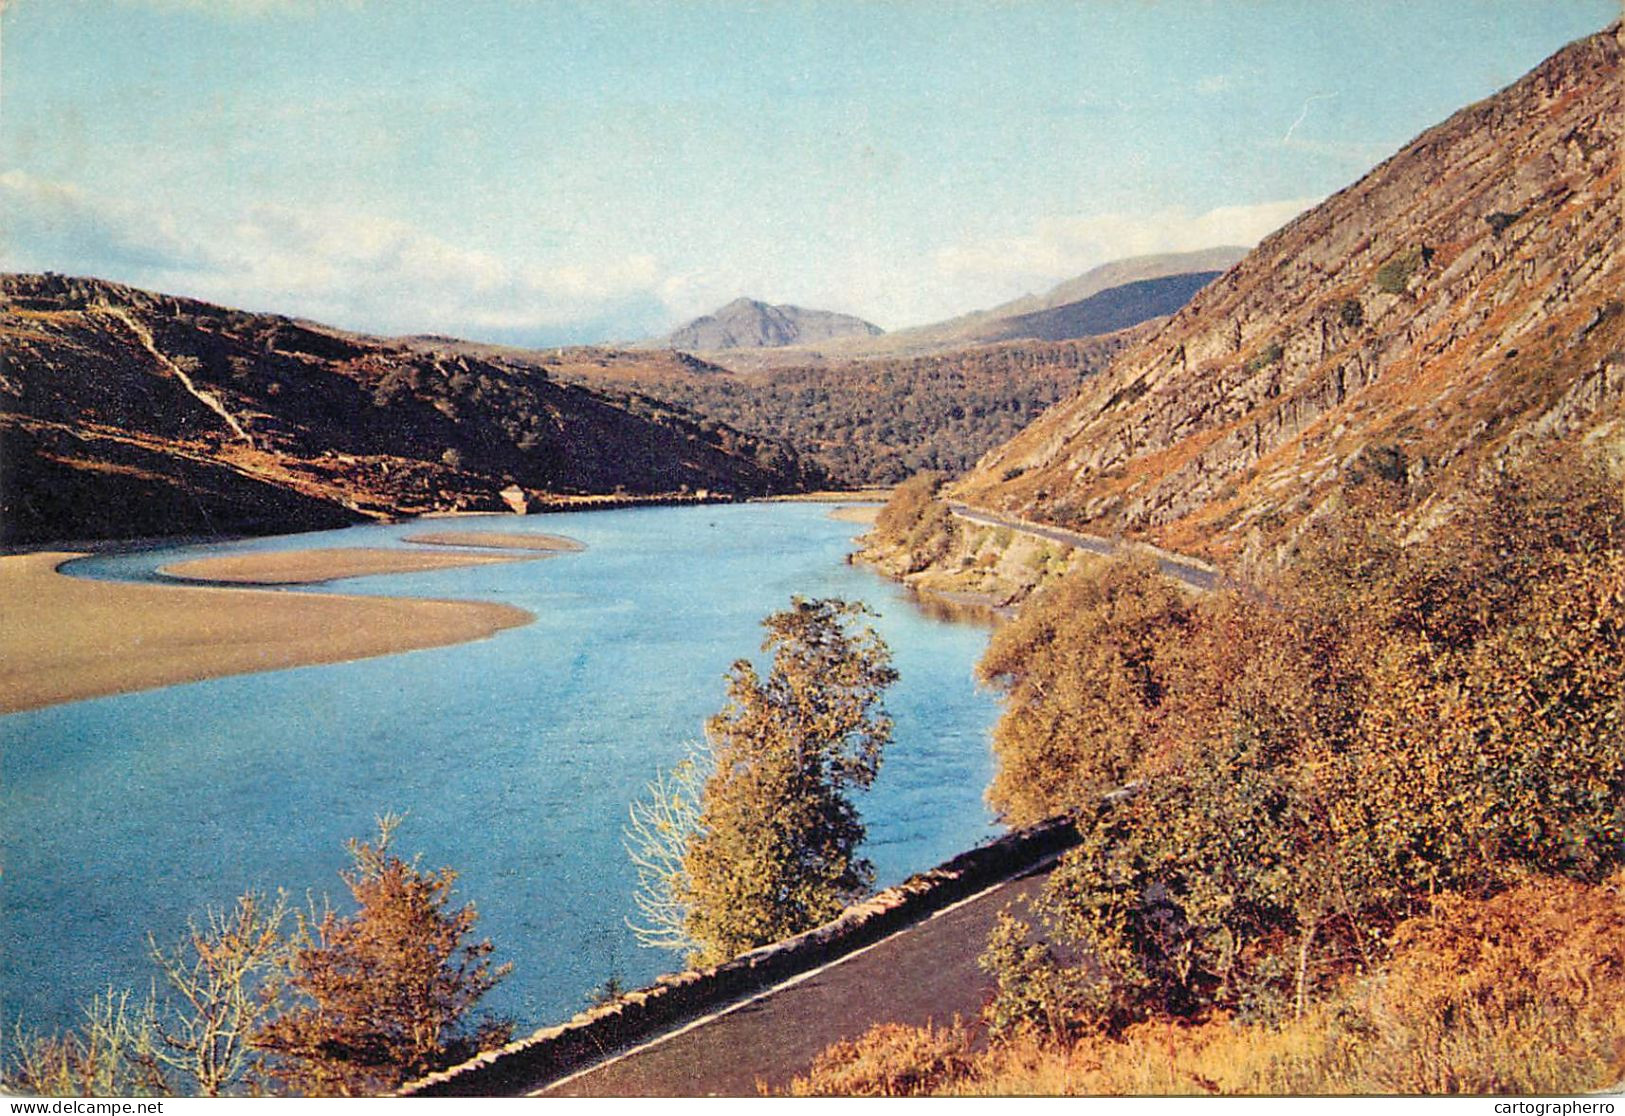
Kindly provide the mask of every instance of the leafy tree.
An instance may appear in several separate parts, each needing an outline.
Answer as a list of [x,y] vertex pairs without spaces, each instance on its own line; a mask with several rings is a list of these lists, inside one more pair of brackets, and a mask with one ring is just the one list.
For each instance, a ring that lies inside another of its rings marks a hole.
[[381,817],[378,843],[350,842],[353,868],[341,874],[359,909],[343,918],[330,910],[302,918],[276,992],[290,1002],[256,1031],[254,1044],[274,1056],[269,1071],[287,1090],[308,1095],[359,1095],[385,1092],[410,1079],[458,1061],[483,1047],[505,1041],[511,1028],[505,1022],[475,1022],[472,1008],[509,970],[490,965],[491,942],[467,942],[477,918],[473,905],[448,909],[456,874],[449,869],[426,873],[395,855],[389,845],[400,818]]
[[703,789],[714,768],[710,751],[697,749],[669,771],[662,771],[646,786],[645,797],[632,803],[623,841],[638,877],[633,897],[637,918],[627,923],[641,945],[687,953],[697,950],[697,943],[689,936],[688,884],[684,864],[690,842],[700,829]]
[[684,841],[680,872],[666,863],[664,877],[670,909],[682,912],[682,934],[693,964],[712,964],[825,922],[872,886],[873,867],[856,852],[866,832],[849,792],[872,784],[892,725],[882,706],[883,691],[896,679],[884,641],[859,618],[870,614],[862,604],[796,597],[789,608],[766,618],[764,648],[773,654],[773,667],[764,679],[748,661],[736,661],[728,676],[728,705],[706,724],[713,769],[704,784],[694,828]]
[[1169,635],[1188,626],[1191,606],[1180,590],[1145,559],[1070,576],[1048,593],[1028,604],[1014,621],[998,629],[977,670],[984,680],[1001,684],[1008,691],[1007,710],[995,730],[994,747],[1000,764],[988,796],[995,808],[1012,824],[1028,824],[1087,802],[1128,782],[1147,742],[1149,727],[1166,691],[1166,665],[1159,661],[1159,649],[1171,642]]

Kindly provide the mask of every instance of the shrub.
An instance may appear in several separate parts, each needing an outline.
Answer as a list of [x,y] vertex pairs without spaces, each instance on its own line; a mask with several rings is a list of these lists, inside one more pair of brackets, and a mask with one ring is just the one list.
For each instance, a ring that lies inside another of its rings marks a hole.
[[1069,577],[996,634],[980,670],[1009,690],[1008,709],[994,732],[999,766],[989,798],[1016,823],[1070,811],[1083,837],[1051,877],[1036,911],[1052,948],[1095,959],[1077,978],[1094,1025],[1116,1031],[1143,1020],[1223,1010],[1243,1019],[1301,1016],[1341,974],[1381,963],[1386,932],[1448,890],[1487,896],[1536,871],[1595,881],[1625,860],[1625,750],[1618,745],[1625,704],[1625,566],[1617,485],[1602,467],[1555,455],[1487,481],[1424,539],[1409,539],[1398,487],[1375,477],[1299,535],[1291,566],[1251,587],[1186,599],[1148,567]]
[[1271,342],[1268,346],[1246,362],[1244,369],[1248,374],[1256,373],[1279,362],[1284,354],[1283,346],[1277,342]]
[[1133,561],[1069,575],[1029,602],[1015,619],[997,630],[977,670],[982,679],[1006,690],[1006,710],[995,729],[994,747],[1000,764],[987,798],[1009,824],[1026,824],[1093,800],[1125,783],[1145,743],[1144,730],[1162,698],[1165,678],[1157,654],[1167,635],[1185,625],[1190,608],[1178,589],[1146,561]]
[[1379,291],[1389,294],[1399,294],[1407,289],[1411,280],[1426,260],[1426,250],[1419,246],[1407,249],[1383,264],[1376,273],[1375,282]]
[[[1130,1024],[1116,1034],[1089,1029],[1064,1038],[1029,1031],[1000,1038],[986,1052],[937,1062],[928,1087],[938,1094],[974,1095],[1365,1094],[1576,1094],[1609,1088],[1625,1077],[1625,872],[1594,884],[1538,877],[1488,901],[1441,896],[1430,912],[1401,924],[1392,936],[1393,958],[1386,968],[1347,979],[1322,1002],[1279,1024],[1247,1024],[1221,1012],[1195,1022],[1161,1019]],[[843,1061],[831,1095],[877,1095],[887,1062],[883,1053],[862,1057],[869,1035]],[[892,1026],[874,1040],[880,1051],[928,1051],[932,1033]]]
[[877,515],[874,528],[868,537],[869,545],[874,549],[901,551],[901,573],[914,573],[942,560],[951,550],[957,537],[958,525],[947,506],[935,498],[945,480],[940,473],[927,472],[916,475],[897,487],[886,504]]
[[794,1078],[788,1088],[789,1095],[804,1097],[910,1097],[931,1095],[963,1078],[971,1069],[973,1061],[969,1031],[956,1019],[951,1026],[915,1028],[898,1024],[877,1024],[855,1041],[840,1041],[817,1056],[807,1076]]
[[506,1041],[511,1027],[504,1022],[474,1020],[472,1008],[508,972],[508,966],[492,967],[490,941],[468,942],[477,917],[473,905],[448,909],[456,874],[449,869],[426,873],[395,855],[389,845],[400,818],[384,817],[377,843],[350,842],[353,867],[342,875],[359,909],[344,918],[329,910],[303,918],[275,993],[285,997],[286,1006],[256,1030],[253,1043],[273,1056],[269,1072],[285,1088],[303,1095],[360,1095],[387,1092],[404,1082],[467,1057],[477,1050]]

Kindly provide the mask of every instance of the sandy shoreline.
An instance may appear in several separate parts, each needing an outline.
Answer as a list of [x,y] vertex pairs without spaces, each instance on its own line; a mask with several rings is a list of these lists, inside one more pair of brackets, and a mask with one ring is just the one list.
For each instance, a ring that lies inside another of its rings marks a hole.
[[583,551],[585,547],[581,542],[563,536],[528,533],[466,532],[439,531],[420,533],[404,536],[405,541],[429,545],[500,549],[511,549],[559,553]]
[[882,506],[872,505],[848,505],[835,507],[828,513],[829,518],[845,522],[864,524],[873,524]]
[[384,574],[416,572],[475,565],[534,560],[542,555],[516,554],[491,554],[375,548],[329,548],[308,550],[255,553],[196,559],[161,566],[159,572],[168,576],[199,581],[265,585],[315,584],[338,579]]
[[0,557],[0,597],[5,619],[0,625],[0,712],[15,712],[54,704],[229,675],[351,660],[480,639],[533,621],[533,614],[509,605],[482,602],[356,597],[231,588],[148,585],[73,578],[57,572],[58,565],[80,554],[49,552]]

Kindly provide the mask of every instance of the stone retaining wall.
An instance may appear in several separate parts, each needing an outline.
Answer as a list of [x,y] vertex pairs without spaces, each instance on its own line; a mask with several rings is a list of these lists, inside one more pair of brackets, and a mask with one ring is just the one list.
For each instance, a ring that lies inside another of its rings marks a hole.
[[987,887],[1014,876],[1077,842],[1070,820],[1057,817],[1010,834],[958,856],[850,908],[826,925],[747,953],[714,968],[664,975],[651,985],[510,1044],[402,1087],[400,1095],[439,1096],[503,1096],[528,1092],[606,1057],[855,951]]

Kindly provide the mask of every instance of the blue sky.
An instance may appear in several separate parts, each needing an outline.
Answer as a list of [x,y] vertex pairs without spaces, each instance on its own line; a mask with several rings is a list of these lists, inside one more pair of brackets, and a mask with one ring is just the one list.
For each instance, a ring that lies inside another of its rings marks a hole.
[[553,0],[10,0],[0,13],[0,267],[85,274],[383,333],[429,331],[536,344],[635,338],[658,332],[740,295],[855,313],[893,329],[995,304],[1125,255],[1255,241],[1308,205],[1351,182],[1426,127],[1516,79],[1565,42],[1600,29],[1618,13],[1617,0],[1253,0],[1075,0],[1071,3],[790,0],[566,3]]

